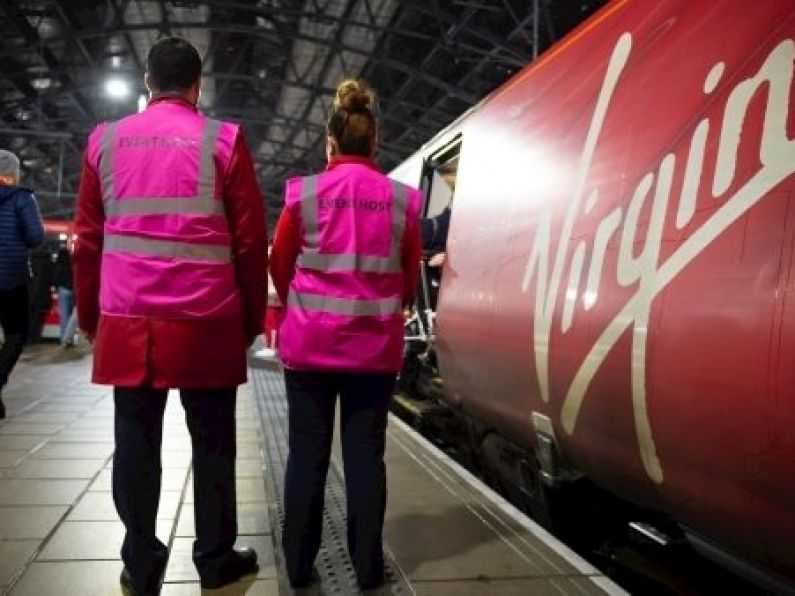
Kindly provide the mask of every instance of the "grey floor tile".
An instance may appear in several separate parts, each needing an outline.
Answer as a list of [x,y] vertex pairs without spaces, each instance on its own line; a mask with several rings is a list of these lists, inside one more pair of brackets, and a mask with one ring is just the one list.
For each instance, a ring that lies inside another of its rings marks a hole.
[[81,443],[112,443],[114,440],[113,432],[108,432],[102,431],[98,432],[90,431],[79,431],[67,430],[59,433],[53,436],[53,440],[58,442]]
[[[170,468],[163,471],[160,488],[161,491],[182,491],[188,473],[187,469]],[[89,491],[93,492],[102,491],[108,491],[112,490],[112,466],[108,465],[105,468],[91,485]]]
[[121,561],[74,561],[72,562],[35,562],[25,573],[13,592],[14,596],[86,596],[90,595],[105,596],[121,594],[119,583],[119,576],[122,569]]
[[92,431],[101,430],[112,430],[114,423],[112,418],[90,418],[83,416],[70,423],[67,429],[74,430],[88,430]]
[[0,435],[52,435],[60,431],[64,426],[63,424],[41,423],[29,423],[17,422],[13,421],[7,422],[0,427]]
[[37,435],[0,435],[0,450],[30,450],[48,440],[49,437]]
[[195,582],[169,583],[163,585],[161,596],[198,596],[202,594],[209,596],[279,596],[279,588],[277,580],[250,580],[240,581],[220,589],[202,591],[200,585]]
[[104,466],[104,460],[73,460],[37,459],[28,458],[17,466],[7,471],[7,476],[13,478],[40,479],[92,479]]
[[53,413],[82,414],[90,411],[90,408],[84,405],[65,404],[56,402],[51,402],[40,405],[39,412]]
[[174,450],[162,451],[161,458],[162,468],[165,469],[177,468],[175,469],[187,468],[191,465],[192,455],[191,451],[181,450],[178,451]]
[[176,520],[182,495],[181,489],[180,491],[161,491],[161,495],[159,503],[158,515],[158,519]]
[[[262,535],[271,533],[271,528],[268,515],[267,504],[259,503],[241,503],[237,505],[238,523],[238,533],[240,536],[247,535]],[[195,537],[194,510],[194,505],[190,504],[183,504],[180,514],[180,518],[177,527],[176,536],[181,537]]]
[[21,459],[29,452],[26,451],[0,451],[0,468],[11,468],[18,464]]
[[40,540],[25,540],[23,541],[0,541],[0,586],[8,585],[19,575],[40,544]]
[[237,442],[237,456],[240,458],[261,458],[262,456],[261,448],[259,443],[245,442],[246,443]]
[[250,442],[259,443],[259,436],[258,432],[251,430],[244,430],[236,432],[237,442],[241,443],[246,442]]
[[264,476],[264,465],[261,459],[257,458],[238,458],[236,462],[236,477],[241,478],[250,478],[254,477],[261,478]]
[[[198,581],[198,575],[192,560],[192,538],[175,538],[171,551],[165,579],[166,582],[193,582]],[[236,546],[241,547],[247,546],[255,549],[258,554],[259,570],[256,576],[257,579],[277,579],[277,574],[271,536],[245,536],[238,539]]]
[[0,484],[0,505],[71,505],[88,484],[88,480],[36,480],[3,478]]
[[7,540],[44,539],[52,530],[68,509],[68,506],[47,506],[43,507],[0,507],[0,541]]
[[182,491],[185,484],[188,472],[188,469],[182,468],[171,468],[167,469],[163,469],[161,480],[161,491]]
[[66,412],[42,412],[37,409],[36,411],[23,414],[15,417],[15,422],[30,423],[52,423],[65,424],[77,419],[81,415],[74,412],[70,413]]
[[[236,478],[237,499],[238,503],[266,503],[268,501],[264,485],[264,480],[261,476],[260,478]],[[193,485],[191,480],[189,484],[185,499],[186,503],[194,503]]]
[[52,402],[77,406],[91,407],[100,401],[101,397],[96,395],[82,394],[83,393],[75,395],[60,395],[57,399],[51,400]]
[[[118,515],[112,497],[112,492],[88,492],[79,501],[68,517],[68,521],[118,521]],[[167,520],[175,520],[181,493],[174,491],[161,492],[160,504],[158,512],[158,519]]]
[[183,438],[173,437],[164,437],[162,444],[162,448],[163,452],[170,451],[191,451],[192,447],[190,437]]
[[99,475],[89,487],[89,492],[106,491],[112,491],[112,470],[106,467]]
[[112,442],[102,444],[94,443],[73,443],[59,442],[52,440],[34,453],[33,457],[37,459],[105,459],[111,455],[115,447]]
[[[63,561],[74,560],[113,560],[120,558],[120,549],[124,534],[124,528],[120,521],[67,521],[60,526],[37,559],[38,561],[59,560]],[[172,525],[169,521],[158,521],[157,532],[159,539],[167,543]]]

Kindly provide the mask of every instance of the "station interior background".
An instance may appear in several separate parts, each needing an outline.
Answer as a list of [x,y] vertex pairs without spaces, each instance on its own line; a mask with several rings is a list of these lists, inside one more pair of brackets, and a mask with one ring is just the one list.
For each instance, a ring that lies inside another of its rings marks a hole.
[[120,118],[146,105],[143,71],[147,49],[160,35],[184,36],[198,47],[204,59],[201,109],[213,117],[242,122],[254,156],[272,228],[281,209],[283,182],[287,177],[321,169],[324,161],[323,142],[325,119],[336,84],[345,76],[360,76],[370,82],[380,96],[381,129],[378,161],[387,172],[605,3],[601,0],[202,0],[1,0],[0,5],[0,145],[21,155],[24,184],[35,189],[44,218],[67,219],[72,217],[86,135],[98,122]]

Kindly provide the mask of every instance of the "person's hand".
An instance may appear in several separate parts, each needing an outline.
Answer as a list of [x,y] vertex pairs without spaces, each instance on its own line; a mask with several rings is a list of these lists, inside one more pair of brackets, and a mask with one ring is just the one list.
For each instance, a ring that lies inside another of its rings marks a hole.
[[446,253],[442,252],[436,254],[431,257],[428,263],[430,267],[440,267],[444,264],[446,257]]

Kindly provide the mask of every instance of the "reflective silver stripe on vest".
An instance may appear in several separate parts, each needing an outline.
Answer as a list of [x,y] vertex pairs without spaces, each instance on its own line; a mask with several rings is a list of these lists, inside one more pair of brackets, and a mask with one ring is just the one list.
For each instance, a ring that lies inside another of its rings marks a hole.
[[392,190],[392,236],[391,253],[390,257],[396,261],[398,269],[400,269],[401,246],[405,225],[407,207],[408,195],[406,186],[394,180],[390,179]]
[[400,298],[391,298],[374,300],[360,299],[350,299],[336,298],[320,295],[295,292],[291,290],[287,301],[289,305],[307,311],[317,311],[334,314],[353,316],[381,316],[402,314],[402,304]]
[[231,263],[231,252],[229,247],[213,245],[190,244],[183,242],[144,238],[132,236],[113,234],[104,234],[103,252],[107,253],[116,252],[125,252],[142,253],[148,255],[189,260],[208,261],[220,263]]
[[115,138],[118,122],[111,122],[107,126],[101,142],[99,161],[100,176],[103,193],[103,200],[106,204],[115,199],[114,192],[113,167],[114,145]]
[[214,158],[215,146],[222,122],[214,119],[206,118],[201,144],[201,151],[199,167],[199,179],[197,187],[197,198],[213,199],[215,195],[216,171]]
[[178,214],[205,215],[225,215],[223,201],[216,199],[182,197],[164,198],[126,198],[121,201],[114,200],[105,203],[105,213],[107,217],[114,217],[128,215],[155,215]]
[[301,207],[302,223],[304,231],[304,241],[307,247],[311,251],[317,251],[319,246],[318,199],[316,190],[318,176],[309,176],[302,179],[301,198]]
[[398,273],[402,272],[401,255],[401,245],[405,226],[408,198],[407,186],[390,179],[392,190],[392,199],[390,255],[386,257],[352,254],[319,253],[318,197],[316,191],[317,177],[313,176],[302,179],[301,206],[302,220],[304,231],[305,250],[298,256],[297,265],[302,268],[325,271],[356,271],[372,273]]
[[325,254],[305,252],[299,256],[298,261],[299,266],[309,269],[327,271],[355,271],[373,273],[398,273],[402,271],[400,259],[396,261],[388,258],[368,256],[353,254]]
[[113,180],[113,159],[116,133],[119,122],[113,122],[108,125],[102,140],[100,163],[100,170],[102,181],[104,208],[107,217],[126,215],[155,215],[176,214],[225,215],[222,201],[215,199],[216,176],[215,157],[215,148],[222,122],[206,117],[200,145],[199,167],[196,195],[176,198],[166,197],[147,197],[118,199],[115,195]]

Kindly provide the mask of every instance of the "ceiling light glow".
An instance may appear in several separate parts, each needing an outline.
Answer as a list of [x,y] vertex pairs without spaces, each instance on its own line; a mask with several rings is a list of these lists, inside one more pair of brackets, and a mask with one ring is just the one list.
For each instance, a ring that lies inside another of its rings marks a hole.
[[113,78],[107,80],[105,84],[105,90],[108,96],[115,99],[122,99],[127,97],[130,91],[128,83],[121,79]]

